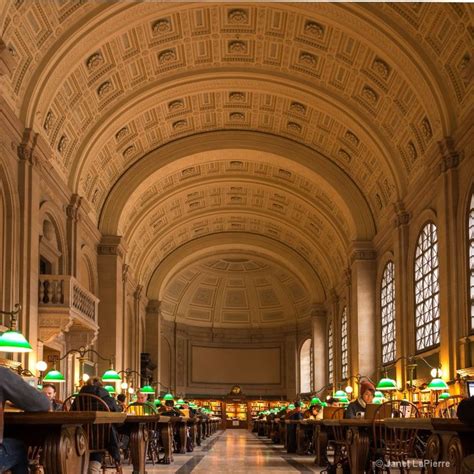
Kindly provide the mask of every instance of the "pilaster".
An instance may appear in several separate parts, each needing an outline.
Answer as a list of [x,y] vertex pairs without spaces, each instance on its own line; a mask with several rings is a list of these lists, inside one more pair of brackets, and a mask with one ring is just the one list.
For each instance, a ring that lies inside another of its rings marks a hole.
[[311,324],[313,347],[313,379],[314,385],[311,390],[317,390],[327,384],[327,312],[325,308],[320,305],[314,305],[311,312]]
[[155,380],[161,383],[161,345],[162,341],[161,336],[161,314],[160,310],[161,302],[157,300],[149,300],[146,310],[146,320],[145,327],[146,325],[145,344],[145,352],[149,353],[152,361],[156,364],[155,375]]
[[82,198],[78,194],[73,194],[69,203],[66,208],[66,225],[68,248],[69,249],[68,256],[68,265],[67,265],[69,274],[77,278],[78,274],[77,265],[78,267],[78,258],[80,250],[79,248],[80,242],[78,234],[79,210],[80,210]]

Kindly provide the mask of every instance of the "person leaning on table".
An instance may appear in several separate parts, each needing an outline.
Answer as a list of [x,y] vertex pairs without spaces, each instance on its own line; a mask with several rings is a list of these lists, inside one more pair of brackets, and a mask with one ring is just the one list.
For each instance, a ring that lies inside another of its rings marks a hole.
[[[50,401],[45,395],[27,383],[10,369],[4,367],[0,367],[0,403],[3,409],[4,402],[8,401],[14,404],[16,407],[29,412],[46,412],[50,410]],[[4,438],[0,445],[0,473],[10,469],[12,474],[28,474],[28,462],[26,449],[23,443],[19,440],[11,438]]]
[[[474,396],[463,400],[459,404],[457,410],[457,417],[462,423],[472,427],[474,427]],[[464,472],[474,472],[474,455],[468,455],[463,460],[463,466]]]

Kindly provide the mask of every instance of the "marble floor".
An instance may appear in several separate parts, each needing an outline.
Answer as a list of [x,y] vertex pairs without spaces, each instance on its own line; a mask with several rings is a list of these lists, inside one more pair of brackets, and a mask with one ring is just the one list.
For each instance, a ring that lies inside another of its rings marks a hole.
[[[321,471],[314,464],[314,456],[306,456],[288,455],[282,446],[275,446],[269,440],[257,438],[254,434],[244,430],[228,430],[216,433],[213,437],[205,441],[201,447],[196,448],[193,453],[175,455],[173,465],[147,465],[147,474],[164,473],[176,473],[180,474],[195,473],[221,473],[244,474],[300,472],[310,473]],[[131,466],[124,466],[124,473],[132,473]]]

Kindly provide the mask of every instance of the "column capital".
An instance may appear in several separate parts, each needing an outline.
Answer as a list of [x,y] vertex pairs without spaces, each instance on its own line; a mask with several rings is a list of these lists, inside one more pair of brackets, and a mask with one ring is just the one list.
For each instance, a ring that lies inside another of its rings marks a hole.
[[461,158],[459,152],[456,150],[454,141],[452,137],[444,137],[443,140],[438,141],[439,148],[441,156],[440,165],[440,173],[443,173],[458,166]]
[[336,290],[333,287],[329,292],[329,300],[332,304],[336,304],[338,303],[340,299],[338,295]]
[[136,288],[133,295],[135,300],[139,302],[142,296],[143,289],[143,285],[138,284]]
[[73,220],[74,221],[78,221],[79,217],[79,210],[81,206],[82,202],[82,197],[77,194],[73,194],[71,197],[70,202],[66,207],[66,214],[68,218]]
[[20,160],[28,162],[32,165],[35,165],[37,162],[37,158],[34,153],[35,148],[37,143],[38,134],[34,132],[31,128],[26,128],[23,133],[22,139],[21,143],[17,146],[17,153]]
[[313,304],[311,308],[311,317],[313,318],[317,318],[326,317],[327,313],[327,311],[325,307],[321,304]]
[[396,228],[401,226],[408,225],[409,223],[410,218],[410,214],[405,208],[403,201],[397,201],[397,202],[393,204],[394,214],[395,212],[395,218],[393,219],[393,223]]
[[161,301],[153,299],[151,300],[149,300],[146,309],[147,314],[149,313],[154,314],[158,314],[160,313]]
[[374,250],[372,242],[368,241],[353,241],[351,248],[351,255],[350,260],[351,264],[358,260],[375,260],[377,255],[376,251]]
[[123,238],[120,236],[106,235],[102,237],[101,241],[98,246],[97,249],[99,255],[116,255],[123,258],[126,252],[126,249],[123,242]]

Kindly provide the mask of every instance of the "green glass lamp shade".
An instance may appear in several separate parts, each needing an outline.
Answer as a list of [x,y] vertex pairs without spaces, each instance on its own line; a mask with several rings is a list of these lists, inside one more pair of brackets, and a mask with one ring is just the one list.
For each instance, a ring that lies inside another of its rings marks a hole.
[[376,398],[378,397],[374,398],[372,403],[375,404],[382,404],[382,398]]
[[52,370],[47,373],[43,379],[43,382],[47,382],[58,383],[65,382],[65,380],[64,376],[60,371],[56,370]]
[[384,398],[384,396],[382,392],[378,390],[376,392],[375,390],[374,397],[375,398]]
[[158,398],[157,397],[154,401],[154,405],[159,405],[161,404],[161,400]]
[[177,402],[177,403],[181,405],[184,404],[185,401],[181,398],[179,398]]
[[343,397],[339,397],[338,401],[341,403],[349,403],[349,401],[347,397],[347,396]]
[[449,388],[448,387],[445,381],[439,378],[436,378],[432,379],[428,386],[428,389],[431,390],[437,391],[440,390],[446,390]]
[[320,399],[318,398],[320,397],[313,397],[311,400],[310,405],[315,405],[319,404],[320,405],[322,403]]
[[141,386],[140,391],[141,393],[152,394],[156,393],[152,386],[148,385],[146,385],[142,387]]
[[110,385],[106,385],[105,387],[104,385],[104,389],[108,392],[110,393],[108,394],[115,394],[116,392],[115,388],[114,387]]
[[120,376],[114,369],[108,369],[102,376],[102,381],[105,382],[114,382],[121,381],[121,377]]
[[347,397],[347,395],[343,390],[339,390],[334,394],[334,398],[338,399],[342,398]]
[[321,402],[321,404],[323,408],[328,406],[327,402]]
[[181,408],[181,404],[175,404],[174,406],[179,409]]
[[33,350],[31,346],[24,336],[20,332],[12,330],[6,330],[0,337],[0,351],[5,352],[25,353]]
[[288,407],[288,409],[292,410],[295,409],[295,405],[294,404],[290,404]]
[[170,393],[166,393],[163,398],[165,401],[170,400],[174,400],[174,398],[172,394]]
[[450,398],[450,393],[446,392],[444,392],[440,394],[439,397],[440,400],[446,400]]
[[382,378],[379,382],[376,388],[377,391],[389,391],[396,390],[398,389],[396,381],[392,379],[388,378]]

